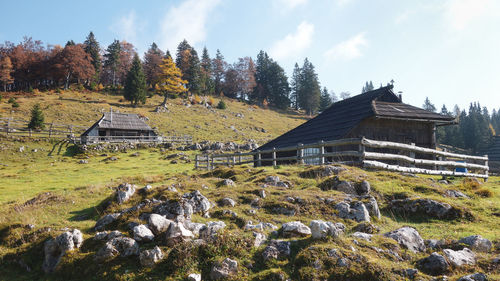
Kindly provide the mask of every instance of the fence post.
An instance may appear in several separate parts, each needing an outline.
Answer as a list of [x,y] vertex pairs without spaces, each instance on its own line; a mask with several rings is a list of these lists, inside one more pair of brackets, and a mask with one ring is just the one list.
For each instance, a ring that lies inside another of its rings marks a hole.
[[261,155],[260,150],[257,150],[257,167],[260,167],[262,165],[261,160]]
[[[416,167],[415,162],[415,158],[416,156],[414,151],[410,151],[409,156],[413,159],[413,163],[410,164],[410,167]],[[415,143],[411,143],[411,146],[415,146]]]
[[32,135],[32,131],[30,127],[29,129],[29,137],[33,136]]
[[232,166],[234,167],[236,164],[236,157],[234,154],[232,157]]
[[302,146],[303,148],[303,144],[298,144],[297,156],[298,158],[298,164],[304,164],[303,155],[304,157],[304,152]]
[[272,153],[272,163],[273,167],[276,167],[277,163],[276,158],[276,150],[273,146]]
[[49,129],[49,138],[50,138],[52,134],[53,122],[52,122]]
[[324,155],[325,151],[324,142],[322,139],[319,143],[320,147],[320,164],[323,165],[325,164],[325,159]]
[[[484,171],[486,176],[488,177],[484,178],[484,182],[487,182],[489,173],[488,170],[486,170]],[[484,164],[487,168],[489,164],[489,160],[487,160],[489,159],[485,160],[485,164]],[[484,157],[488,157],[488,155],[484,155]]]
[[362,166],[363,166],[365,158],[365,149],[366,149],[364,145],[364,142],[363,142],[365,138],[363,137],[362,137],[358,148],[360,155],[359,159],[361,167]]
[[206,157],[207,165],[207,170],[210,171],[210,156],[208,153]]
[[214,161],[215,157],[212,156],[211,159],[211,169],[214,169],[215,167],[214,163],[215,164],[214,162],[215,160]]
[[241,152],[238,152],[238,164],[241,164],[242,160],[241,162],[242,159],[241,156]]
[[198,154],[196,154],[195,157],[195,169],[198,169]]

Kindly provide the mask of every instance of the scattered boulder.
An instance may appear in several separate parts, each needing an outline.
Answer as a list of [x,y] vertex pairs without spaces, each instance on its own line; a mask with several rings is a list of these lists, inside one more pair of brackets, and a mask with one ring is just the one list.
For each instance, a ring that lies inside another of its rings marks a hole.
[[199,213],[203,215],[205,215],[211,207],[211,204],[209,200],[203,195],[202,195],[200,191],[197,190],[190,193],[187,193],[182,196],[182,198],[185,202],[186,203],[192,206],[192,209],[194,213]]
[[131,196],[135,193],[136,189],[136,187],[137,186],[126,183],[122,183],[124,184],[120,184],[117,189],[116,197],[118,204],[121,204],[129,200]]
[[158,246],[156,246],[152,249],[148,250],[144,250],[141,252],[139,257],[141,265],[145,267],[152,267],[161,260],[162,260],[164,256],[162,251],[161,250]]
[[170,225],[173,221],[166,219],[165,217],[158,214],[151,214],[148,219],[148,225],[152,232],[157,235],[168,230],[168,229]]
[[214,239],[216,238],[218,232],[226,227],[226,224],[222,221],[210,221],[199,230],[199,234],[200,238],[205,240]]
[[369,194],[371,190],[371,186],[369,182],[365,180],[364,180],[356,186],[356,190],[359,195],[367,195]]
[[231,275],[235,274],[238,270],[238,262],[229,258],[226,258],[220,263],[215,264],[212,268],[210,274],[210,278],[213,280],[217,280],[227,278]]
[[424,215],[432,218],[445,219],[453,219],[462,217],[465,215],[464,211],[451,206],[449,204],[430,199],[419,198],[417,199],[400,199],[392,200],[389,205],[389,208],[396,212],[406,213],[407,214],[420,216]]
[[193,234],[190,230],[186,229],[182,223],[172,222],[169,227],[165,234],[165,242],[167,246],[172,246],[185,241],[190,240],[195,237],[194,236]]
[[379,209],[378,204],[376,200],[373,196],[369,196],[367,201],[364,202],[364,204],[368,211],[370,215],[371,216],[376,218],[379,219],[381,218],[381,214]]
[[94,237],[94,239],[100,241],[105,240],[109,240],[114,238],[123,236],[123,235],[120,231],[114,230],[116,231],[106,232],[108,231],[101,232],[97,232]]
[[488,280],[486,275],[482,273],[474,273],[476,274],[472,274],[465,276],[464,276],[458,279],[457,281],[486,281]]
[[391,238],[395,240],[402,246],[414,252],[423,252],[426,248],[423,240],[416,229],[412,227],[403,227],[384,234],[384,236]]
[[264,250],[262,254],[263,257],[265,261],[272,259],[280,259],[289,256],[291,252],[290,247],[291,244],[290,241],[276,240],[272,240],[269,244]]
[[341,202],[335,205],[335,209],[338,210],[338,215],[340,218],[356,220],[358,222],[365,221],[370,222],[370,217],[369,213],[367,209],[363,203],[359,201],[355,201],[350,203],[345,202]]
[[151,241],[154,239],[154,235],[152,232],[146,225],[142,224],[134,227],[133,226],[133,231],[134,239],[139,242],[144,241]]
[[118,237],[112,239],[105,244],[102,248],[97,251],[95,258],[98,261],[104,261],[113,258],[117,256],[126,257],[134,255],[139,255],[139,246],[137,242],[133,239],[128,237]]
[[435,252],[434,251],[431,255],[418,261],[416,265],[420,268],[419,269],[428,274],[433,275],[440,275],[445,274],[447,271],[448,273],[449,265],[445,258],[441,255]]
[[459,240],[458,243],[462,243],[467,245],[473,250],[483,252],[488,252],[491,250],[492,246],[492,242],[488,239],[484,238],[480,235],[473,235],[471,236],[465,237]]
[[345,230],[345,226],[341,223],[335,223],[327,222],[319,220],[313,220],[310,224],[310,229],[312,237],[312,238],[317,239],[326,238],[324,237],[330,236],[337,237],[341,235],[344,231]]
[[445,192],[445,196],[453,198],[466,198],[468,199],[469,197],[460,191],[454,190],[446,190]]
[[278,229],[278,227],[271,223],[266,223],[261,222],[255,225],[253,225],[252,221],[248,221],[243,229],[247,231],[252,230],[254,230],[263,231],[268,229],[273,230],[274,230]]
[[201,278],[201,274],[196,273],[192,273],[188,275],[187,280],[190,281],[199,281],[203,280]]
[[361,232],[356,232],[352,234],[352,237],[365,240],[370,242],[372,237],[374,236],[371,234],[369,234]]
[[310,235],[311,235],[311,229],[299,221],[292,221],[294,222],[289,222],[282,225],[282,227],[281,232],[284,237],[297,237],[295,236],[304,237]]
[[253,236],[255,237],[254,242],[254,247],[260,247],[265,242],[267,238],[266,235],[263,234],[258,232],[253,232]]
[[446,241],[443,239],[438,240],[436,239],[427,239],[429,240],[425,240],[424,242],[427,248],[435,249],[439,249],[443,248],[446,244]]
[[266,199],[266,193],[264,189],[260,189],[259,192],[259,196],[264,199],[265,197]]
[[312,171],[315,177],[329,177],[334,175],[338,175],[341,172],[345,171],[347,169],[339,166],[335,166],[327,165],[326,166],[322,166],[318,168],[317,168]]
[[96,223],[94,227],[94,228],[96,231],[100,231],[104,230],[106,226],[114,222],[121,214],[119,213],[111,213],[113,214],[108,214],[100,218]]
[[88,164],[89,163],[88,160],[84,159],[82,159],[78,161],[78,164]]
[[224,179],[221,184],[221,185],[226,186],[230,186],[232,187],[236,186],[236,185],[233,180],[229,179]]
[[376,226],[368,222],[362,222],[358,224],[353,228],[353,231],[357,232],[361,232],[370,234],[374,234],[379,232],[379,228]]
[[220,206],[229,206],[233,207],[237,204],[236,203],[233,199],[226,197],[227,198],[223,198],[220,202]]
[[456,267],[460,267],[464,265],[474,265],[476,262],[475,255],[470,249],[466,248],[463,249],[459,251],[455,251],[450,249],[447,249],[443,250],[444,256],[446,257],[450,264]]
[[83,238],[82,233],[77,228],[72,231],[65,232],[53,239],[46,241],[44,245],[44,259],[42,269],[47,273],[53,272],[59,263],[61,258],[68,252],[73,250],[76,248],[80,248],[83,242]]

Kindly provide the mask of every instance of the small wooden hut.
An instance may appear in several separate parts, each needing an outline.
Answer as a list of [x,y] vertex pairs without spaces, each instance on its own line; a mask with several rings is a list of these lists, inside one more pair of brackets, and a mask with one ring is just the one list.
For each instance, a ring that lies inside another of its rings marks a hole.
[[[436,126],[446,125],[454,123],[453,117],[443,115],[427,111],[417,107],[403,103],[401,97],[393,93],[391,85],[374,90],[337,102],[333,104],[323,112],[314,118],[295,128],[258,148],[261,151],[316,143],[323,141],[330,141],[349,138],[360,138],[364,137],[369,139],[395,142],[407,144],[413,144],[417,146],[436,149]],[[317,148],[304,149],[304,155],[311,155],[317,153]],[[279,157],[293,156],[297,151],[280,153]],[[271,163],[262,163],[266,165]]]
[[112,110],[109,112],[105,112],[102,117],[81,135],[81,142],[85,144],[87,143],[110,142],[147,142],[158,141],[159,137],[153,129],[145,123],[146,122],[136,114],[129,114],[114,112]]

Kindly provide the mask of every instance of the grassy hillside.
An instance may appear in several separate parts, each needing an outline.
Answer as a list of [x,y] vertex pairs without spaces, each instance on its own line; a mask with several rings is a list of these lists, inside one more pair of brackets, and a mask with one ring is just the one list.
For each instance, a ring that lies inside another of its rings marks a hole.
[[[12,117],[25,120],[29,118],[30,110],[35,103],[40,103],[47,123],[53,122],[85,126],[89,127],[101,117],[103,111],[109,111],[111,107],[116,111],[127,113],[137,113],[149,118],[150,127],[156,127],[159,132],[164,135],[192,135],[195,141],[207,140],[216,141],[236,141],[242,142],[251,139],[261,142],[271,139],[297,126],[306,120],[305,116],[292,111],[283,111],[269,110],[228,99],[224,99],[227,105],[227,110],[209,109],[201,105],[185,106],[186,100],[180,98],[168,100],[168,106],[169,112],[163,113],[155,113],[154,110],[164,99],[158,95],[148,99],[146,104],[136,108],[130,107],[129,102],[124,102],[122,96],[93,92],[82,92],[66,91],[60,94],[47,92],[30,94],[5,94],[0,104],[0,117]],[[20,107],[12,108],[8,101],[9,97],[16,97]],[[216,104],[221,99],[215,99]]]

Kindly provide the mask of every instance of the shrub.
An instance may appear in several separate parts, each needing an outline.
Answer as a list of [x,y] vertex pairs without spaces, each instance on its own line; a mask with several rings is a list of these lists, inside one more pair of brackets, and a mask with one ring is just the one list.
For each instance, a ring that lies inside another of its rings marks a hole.
[[482,188],[475,191],[475,194],[481,197],[488,198],[493,196],[493,192],[491,190],[484,188]]
[[201,104],[202,101],[200,96],[196,95],[194,97],[194,104]]
[[215,99],[214,101],[213,97],[211,97],[209,98],[207,103],[212,106],[215,104]]
[[12,104],[12,103],[16,102],[15,98],[12,97],[8,99],[8,103]]
[[30,93],[34,93],[32,92],[34,91],[32,87],[30,86],[27,91]]
[[14,108],[18,108],[20,106],[18,102],[17,101],[13,101],[15,102],[12,102],[12,107]]
[[222,100],[221,99],[217,105],[217,108],[223,110],[227,108],[227,107],[226,103]]
[[62,94],[63,92],[60,88],[56,88],[55,92],[58,94]]
[[34,105],[31,111],[31,117],[29,125],[28,123],[28,128],[32,129],[39,130],[44,128],[44,116],[39,104],[38,103]]
[[96,90],[98,91],[102,91],[104,88],[103,84],[101,83],[97,85]]

